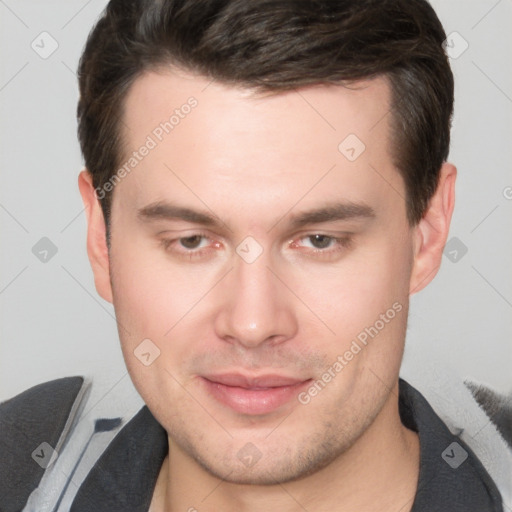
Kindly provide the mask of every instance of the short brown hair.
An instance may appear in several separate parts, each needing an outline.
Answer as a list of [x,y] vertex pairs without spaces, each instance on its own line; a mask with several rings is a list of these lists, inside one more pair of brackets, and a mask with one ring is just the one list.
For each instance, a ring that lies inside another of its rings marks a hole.
[[[414,225],[421,219],[437,186],[440,167],[448,156],[453,105],[453,77],[443,45],[446,35],[435,12],[426,0],[111,0],[89,36],[79,64],[78,135],[86,166],[92,174],[95,188],[101,188],[114,175],[122,160],[121,122],[124,100],[131,85],[143,72],[165,65],[172,65],[228,85],[238,85],[262,91],[279,92],[316,84],[342,84],[382,76],[387,77],[391,86],[392,102],[391,118],[393,162],[405,181],[408,219]],[[112,192],[100,199],[108,227]]]

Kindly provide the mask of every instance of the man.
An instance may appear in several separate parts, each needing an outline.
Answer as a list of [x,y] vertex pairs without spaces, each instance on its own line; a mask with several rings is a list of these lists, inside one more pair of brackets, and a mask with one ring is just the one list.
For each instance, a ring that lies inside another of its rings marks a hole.
[[[439,268],[454,205],[455,167],[447,162],[453,99],[453,77],[442,45],[446,36],[431,6],[425,0],[289,1],[112,0],[90,35],[80,63],[79,136],[86,166],[78,181],[88,218],[87,247],[99,295],[114,304],[124,358],[132,381],[146,405],[132,418],[97,417],[88,437],[77,426],[87,393],[80,377],[53,382],[3,404],[3,418],[12,440],[21,424],[22,447],[5,451],[12,468],[27,450],[43,461],[56,449],[43,471],[15,470],[5,486],[4,510],[261,511],[503,511],[502,495],[488,469],[470,447],[444,424],[420,393],[399,378],[406,331],[409,296],[427,286]],[[41,433],[33,412],[42,399],[57,413]],[[94,434],[113,433],[101,447],[91,448]],[[53,441],[34,449],[33,431]]]

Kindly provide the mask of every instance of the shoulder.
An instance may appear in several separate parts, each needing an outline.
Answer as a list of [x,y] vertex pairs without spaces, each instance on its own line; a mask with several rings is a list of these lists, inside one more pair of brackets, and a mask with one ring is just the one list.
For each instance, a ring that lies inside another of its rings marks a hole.
[[[506,430],[503,426],[504,418],[508,418],[500,400],[500,407],[491,406],[495,401],[484,399],[482,392],[476,393],[474,387],[467,384],[473,379],[461,376],[459,372],[444,361],[421,353],[409,358],[402,367],[401,376],[419,390],[436,414],[455,437],[467,444],[493,480],[502,496],[504,504],[509,507],[512,505],[512,450],[508,442]],[[496,410],[500,410],[501,414],[495,414]]]
[[82,399],[87,390],[85,379],[79,376],[58,379],[35,386],[10,399],[0,403],[0,496],[2,500],[3,510],[21,510],[33,489],[37,487],[46,469],[62,446],[66,436],[66,431],[70,429],[73,417],[77,414]]
[[413,508],[414,511],[433,510],[468,511],[503,511],[503,497],[497,484],[486,469],[484,460],[474,452],[473,447],[462,437],[463,429],[459,428],[453,429],[453,422],[445,423],[434,410],[429,402],[418,390],[401,379],[400,384],[400,409],[402,420],[406,426],[418,432],[420,440],[421,462],[418,489]]
[[512,449],[512,391],[507,395],[500,393],[488,386],[468,380],[465,383],[480,406],[486,413],[489,418],[495,426],[508,446]]

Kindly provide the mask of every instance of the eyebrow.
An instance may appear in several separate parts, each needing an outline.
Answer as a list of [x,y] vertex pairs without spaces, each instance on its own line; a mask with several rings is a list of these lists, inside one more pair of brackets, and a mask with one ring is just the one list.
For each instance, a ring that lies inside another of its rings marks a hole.
[[316,209],[300,213],[296,215],[292,215],[290,222],[291,227],[295,229],[311,224],[358,219],[364,219],[373,218],[376,216],[373,208],[364,203],[357,203],[349,202],[347,203],[337,203]]
[[[292,215],[289,224],[291,228],[296,229],[307,225],[338,221],[365,219],[373,218],[376,216],[373,208],[364,203],[345,202],[347,203],[334,203],[318,208]],[[138,218],[143,221],[148,222],[158,220],[180,220],[213,228],[220,228],[225,225],[218,216],[206,211],[199,211],[184,207],[172,203],[159,201],[148,205],[138,210]],[[282,220],[281,218],[274,225],[274,226]]]
[[201,212],[185,207],[183,207],[166,202],[159,201],[151,204],[138,210],[138,218],[144,221],[161,220],[181,220],[192,223],[213,227],[217,227],[223,224],[219,218],[208,212]]

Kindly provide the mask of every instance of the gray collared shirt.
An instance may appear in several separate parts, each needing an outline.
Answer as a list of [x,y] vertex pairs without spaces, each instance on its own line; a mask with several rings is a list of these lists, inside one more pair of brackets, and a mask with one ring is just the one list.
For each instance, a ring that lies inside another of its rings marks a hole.
[[[472,451],[462,440],[451,433],[422,395],[405,381],[400,379],[399,409],[403,425],[419,433],[420,445],[420,471],[417,491],[411,512],[503,512],[502,500],[498,489],[481,463]],[[81,486],[74,500],[71,512],[127,512],[148,512],[156,480],[162,463],[168,451],[167,435],[164,429],[154,418],[147,407],[143,407],[135,417],[123,428],[97,462]]]

